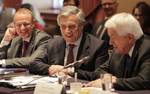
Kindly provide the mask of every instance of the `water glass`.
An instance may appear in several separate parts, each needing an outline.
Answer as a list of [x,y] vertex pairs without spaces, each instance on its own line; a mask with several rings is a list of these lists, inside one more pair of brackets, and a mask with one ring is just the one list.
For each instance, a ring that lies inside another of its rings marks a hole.
[[112,87],[112,75],[108,73],[104,73],[106,74],[102,74],[101,73],[100,78],[102,82],[101,87],[102,85],[102,89],[107,91],[111,91]]
[[74,82],[70,83],[70,91],[76,94],[76,93],[79,94],[81,90],[82,86],[83,85],[79,82]]

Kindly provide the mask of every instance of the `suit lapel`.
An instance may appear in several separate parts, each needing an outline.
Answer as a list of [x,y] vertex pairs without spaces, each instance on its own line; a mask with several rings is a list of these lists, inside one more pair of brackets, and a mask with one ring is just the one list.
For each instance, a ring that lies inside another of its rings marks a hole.
[[135,67],[137,65],[139,65],[134,63],[137,63],[139,54],[138,53],[140,47],[138,46],[141,45],[141,44],[143,40],[143,35],[141,38],[137,40],[133,51],[130,64],[129,69],[129,73],[130,77],[133,71],[134,73],[134,68],[132,67]]
[[32,50],[36,47],[34,47],[36,43],[33,43],[36,41],[34,41],[36,36],[37,36],[38,31],[37,33],[36,30],[34,30],[31,35],[31,38],[29,42],[29,45],[26,52],[26,56],[28,56],[32,54]]
[[21,38],[19,38],[17,39],[15,40],[17,41],[13,41],[11,47],[10,48],[10,52],[11,50],[10,54],[7,54],[12,56],[8,56],[8,58],[12,57],[11,58],[15,57],[19,57],[21,52],[22,43],[22,39]]
[[62,40],[61,45],[59,48],[60,49],[59,52],[60,56],[59,54],[60,60],[61,61],[60,64],[63,65],[64,65],[65,53],[66,48],[66,44],[64,40]]
[[83,35],[78,51],[77,56],[77,60],[82,59],[84,57],[89,55],[89,49],[88,51],[89,47],[89,38],[88,38],[86,33],[84,34]]
[[[62,37],[60,38],[56,38],[54,46],[55,45],[54,49],[53,47],[54,55],[52,57],[54,56],[56,58],[52,58],[50,61],[54,62],[54,64],[57,64],[64,65],[65,52],[66,44],[63,38]],[[54,43],[50,44],[53,45],[53,44]],[[53,60],[52,61],[52,59],[53,59]]]

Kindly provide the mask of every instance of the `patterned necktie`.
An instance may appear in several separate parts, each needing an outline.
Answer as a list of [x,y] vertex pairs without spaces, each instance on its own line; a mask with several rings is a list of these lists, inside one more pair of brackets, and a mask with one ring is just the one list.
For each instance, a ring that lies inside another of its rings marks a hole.
[[22,56],[23,58],[26,54],[27,49],[29,44],[29,42],[25,41],[23,41],[22,50]]
[[70,44],[68,45],[69,47],[68,56],[67,57],[67,61],[66,65],[67,65],[74,62],[74,58],[73,49],[75,46],[74,44]]

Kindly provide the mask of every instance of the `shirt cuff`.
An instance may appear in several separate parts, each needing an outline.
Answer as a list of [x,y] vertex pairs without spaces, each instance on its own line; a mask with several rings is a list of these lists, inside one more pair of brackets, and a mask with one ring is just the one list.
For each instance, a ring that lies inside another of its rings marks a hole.
[[69,68],[68,69],[68,74],[72,76],[74,74],[75,70],[75,68],[73,67]]
[[3,48],[1,47],[5,46],[9,44],[9,41],[6,41],[2,40],[0,44],[0,48]]
[[0,60],[0,66],[4,68],[6,67],[6,64],[5,59],[1,59],[3,60]]

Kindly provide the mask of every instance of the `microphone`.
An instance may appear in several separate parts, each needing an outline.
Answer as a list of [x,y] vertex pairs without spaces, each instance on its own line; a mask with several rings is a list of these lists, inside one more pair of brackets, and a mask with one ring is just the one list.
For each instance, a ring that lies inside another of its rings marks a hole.
[[79,60],[65,66],[62,68],[64,69],[75,66],[75,64],[82,63],[87,63],[88,60],[89,62],[90,56],[87,56]]

